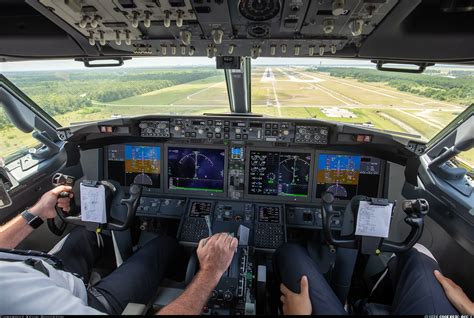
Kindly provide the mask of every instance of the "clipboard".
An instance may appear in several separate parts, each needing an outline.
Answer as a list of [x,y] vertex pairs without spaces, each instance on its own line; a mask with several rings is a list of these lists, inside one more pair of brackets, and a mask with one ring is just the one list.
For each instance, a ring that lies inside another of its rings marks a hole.
[[355,235],[361,237],[361,254],[367,254],[380,253],[379,249],[384,239],[388,238],[393,213],[396,203],[395,201],[382,198],[370,198],[370,200],[364,200],[359,202],[359,209],[357,215]]
[[97,181],[93,180],[83,180],[80,184],[80,191],[81,213],[81,220],[85,222],[101,223],[102,224],[107,223],[106,206],[105,186]]

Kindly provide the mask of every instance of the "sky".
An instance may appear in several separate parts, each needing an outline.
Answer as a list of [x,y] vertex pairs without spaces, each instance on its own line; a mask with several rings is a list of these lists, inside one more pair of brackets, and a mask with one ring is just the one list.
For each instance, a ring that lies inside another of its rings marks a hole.
[[[124,61],[123,68],[134,67],[159,67],[182,66],[215,66],[215,59],[210,59],[206,57],[138,57],[131,60]],[[6,62],[0,63],[0,72],[33,71],[75,70],[84,69],[83,63],[70,60],[50,60],[32,61]],[[252,65],[286,65],[290,64],[305,65],[332,65],[351,64],[349,65],[375,67],[370,61],[365,61],[350,59],[307,58],[259,58],[252,61]]]

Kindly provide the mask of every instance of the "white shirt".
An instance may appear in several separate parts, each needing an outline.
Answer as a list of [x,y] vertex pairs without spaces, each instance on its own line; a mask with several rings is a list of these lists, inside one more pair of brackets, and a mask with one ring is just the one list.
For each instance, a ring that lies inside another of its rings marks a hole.
[[0,315],[30,315],[34,314],[43,315],[92,315],[105,314],[95,309],[87,306],[87,292],[83,282],[81,280],[70,273],[56,269],[47,263],[42,262],[49,272],[49,277],[43,273],[22,262],[18,262],[0,261]]

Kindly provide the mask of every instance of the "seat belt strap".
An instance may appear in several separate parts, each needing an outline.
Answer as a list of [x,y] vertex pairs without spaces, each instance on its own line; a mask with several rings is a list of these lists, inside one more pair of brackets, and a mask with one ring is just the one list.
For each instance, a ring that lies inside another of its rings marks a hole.
[[112,308],[105,297],[101,294],[98,290],[91,286],[91,287],[88,288],[88,290],[104,307],[109,314],[113,314],[114,312]]

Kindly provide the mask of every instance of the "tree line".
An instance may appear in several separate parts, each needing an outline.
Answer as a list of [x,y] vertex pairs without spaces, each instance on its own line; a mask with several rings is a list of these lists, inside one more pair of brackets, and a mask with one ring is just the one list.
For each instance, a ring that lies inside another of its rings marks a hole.
[[[217,70],[209,68],[196,68],[191,70],[181,69],[163,69],[159,70],[139,69],[69,71],[33,72],[27,72],[5,73],[4,75],[51,116],[63,114],[92,106],[92,101],[110,102],[189,82],[203,79],[221,74]],[[0,129],[12,125],[0,106]]]

